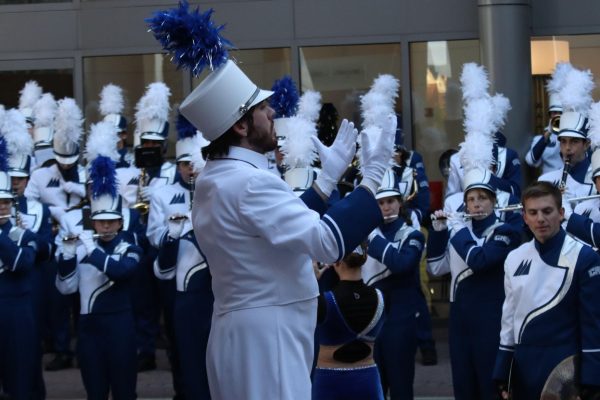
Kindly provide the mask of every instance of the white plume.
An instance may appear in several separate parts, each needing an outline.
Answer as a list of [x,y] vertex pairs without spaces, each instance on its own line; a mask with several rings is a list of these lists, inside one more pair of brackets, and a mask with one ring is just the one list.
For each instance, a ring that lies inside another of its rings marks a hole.
[[380,75],[374,80],[370,90],[371,92],[380,93],[394,103],[395,103],[395,99],[400,95],[398,93],[400,86],[399,80],[394,77],[394,76],[387,74]]
[[83,119],[81,110],[73,98],[65,98],[58,101],[58,106],[54,124],[54,140],[56,144],[61,147],[67,147],[69,143],[79,144],[79,141],[83,132]]
[[475,168],[489,170],[493,163],[494,127],[493,121],[494,121],[495,112],[490,98],[483,97],[483,98],[471,100],[465,106],[465,117],[464,126],[466,134],[464,142],[460,144],[459,156],[461,164],[466,171]]
[[27,82],[20,92],[19,105],[19,109],[32,108],[42,95],[42,89],[36,81],[31,80]]
[[588,137],[591,142],[591,148],[594,149],[600,146],[600,102],[592,103],[589,113],[589,122],[590,128],[588,132]]
[[90,163],[98,157],[101,156],[107,157],[116,162],[118,162],[120,156],[117,149],[119,138],[117,134],[117,129],[112,123],[105,121],[101,121],[91,126],[89,135],[86,143],[85,156],[88,163]]
[[35,127],[48,127],[52,126],[57,110],[57,104],[52,94],[50,93],[44,93],[38,100],[35,104],[33,110],[33,114],[35,117],[34,123]]
[[489,81],[487,72],[483,66],[480,66],[475,63],[464,63],[460,79],[461,85],[462,87],[463,101],[468,101],[479,98],[484,97],[488,95]]
[[296,115],[305,118],[306,120],[314,122],[318,120],[319,115],[321,108],[321,95],[318,91],[307,91],[300,97],[298,105],[298,111]]
[[169,98],[171,94],[170,89],[162,82],[155,82],[148,85],[146,92],[139,101],[136,106],[136,112],[135,117],[137,122],[145,120],[157,119],[165,121],[168,120],[168,116],[170,108],[169,103]]
[[205,167],[206,161],[202,156],[202,148],[207,146],[211,143],[205,139],[200,131],[197,131],[196,135],[191,138],[183,140],[193,140],[194,144],[192,148],[195,149],[191,154],[191,161],[195,172],[198,173]]
[[12,109],[5,111],[3,107],[2,108],[3,119],[1,117],[1,126],[0,130],[6,140],[8,152],[12,155],[31,155],[33,150],[33,141],[31,136],[28,131],[28,127],[24,115],[18,110]]
[[558,62],[556,66],[551,78],[547,84],[547,89],[550,94],[558,94],[564,86],[566,81],[566,78],[570,71],[574,69],[570,63],[566,62]]
[[290,118],[288,122],[289,132],[286,132],[286,138],[280,147],[283,154],[285,164],[292,168],[299,168],[310,167],[317,158],[317,153],[313,143],[311,137],[317,135],[316,125],[314,121],[310,121],[302,117],[296,116]]
[[590,106],[593,101],[591,93],[595,85],[593,79],[593,75],[589,69],[584,71],[573,68],[566,74],[564,87],[559,92],[559,97],[565,111],[575,111],[585,116],[587,116]]
[[494,134],[497,131],[502,129],[506,123],[507,115],[511,108],[510,100],[501,93],[497,93],[497,94],[491,97],[493,112],[493,126],[492,130]]
[[104,116],[111,114],[122,114],[124,106],[123,92],[122,88],[111,83],[103,87],[103,88],[100,94],[100,102],[99,107],[100,113]]

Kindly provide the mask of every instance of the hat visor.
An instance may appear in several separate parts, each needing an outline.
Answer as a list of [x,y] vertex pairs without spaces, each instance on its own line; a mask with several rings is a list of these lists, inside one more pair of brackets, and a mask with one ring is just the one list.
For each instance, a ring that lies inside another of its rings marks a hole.
[[68,164],[73,164],[77,162],[80,154],[76,154],[71,156],[60,156],[55,153],[54,152],[54,157],[57,162],[63,164],[70,165]]
[[185,154],[181,156],[177,158],[176,157],[176,162],[191,162],[192,160],[192,158],[190,154]]
[[402,197],[402,195],[399,191],[391,190],[384,190],[379,192],[375,195],[375,199],[377,200],[389,197],[392,197],[397,196]]
[[570,137],[582,139],[589,139],[586,135],[579,131],[573,130],[564,130],[559,132],[558,137]]
[[8,174],[11,177],[15,177],[22,178],[29,177],[29,173],[27,171],[21,170],[10,170],[9,169]]
[[122,219],[122,214],[119,212],[115,211],[103,210],[104,211],[99,211],[93,214],[91,217],[92,220],[113,220]]
[[484,189],[489,191],[493,193],[495,193],[495,191],[493,187],[489,184],[479,183],[474,183],[465,188],[464,193],[466,194],[469,190],[474,189]]
[[166,140],[164,139],[166,138],[156,133],[145,133],[140,136],[141,141],[142,140],[147,140],[162,141]]
[[563,107],[556,105],[552,105],[548,108],[548,112],[563,112]]
[[13,199],[14,197],[12,193],[12,192],[4,190],[0,190],[0,199]]

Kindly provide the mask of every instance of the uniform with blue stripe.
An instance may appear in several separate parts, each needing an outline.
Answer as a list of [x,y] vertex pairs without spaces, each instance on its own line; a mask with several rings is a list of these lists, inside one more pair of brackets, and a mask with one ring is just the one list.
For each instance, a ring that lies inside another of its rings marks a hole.
[[[500,326],[501,309],[504,298],[502,265],[506,255],[520,243],[519,231],[513,225],[500,222],[494,212],[485,217],[464,223],[462,219],[455,219],[450,230],[446,227],[439,230],[431,229],[427,243],[428,253],[427,257],[428,269],[433,275],[440,275],[451,272],[450,300],[451,302],[450,315],[449,340],[454,392],[456,399],[492,399],[494,394],[492,376]],[[484,190],[488,193],[494,193],[489,189],[481,189],[490,185],[471,184],[464,183],[470,190]],[[469,172],[465,177],[466,182],[469,177]]]
[[524,244],[510,253],[506,260],[504,282],[506,298],[503,308],[502,326],[499,349],[493,379],[510,382],[514,400],[539,398],[546,379],[557,364],[570,355],[581,353],[580,384],[598,386],[600,373],[600,319],[600,257],[589,247],[573,239],[560,229],[559,233],[542,244],[535,239]]
[[[371,234],[368,246],[368,259],[362,269],[363,281],[381,290],[385,298],[386,321],[375,343],[374,356],[380,372],[384,393],[389,390],[392,399],[413,399],[414,362],[417,346],[417,319],[418,305],[422,298],[420,286],[419,266],[425,242],[424,235],[418,230],[407,224],[405,218],[401,215],[381,225]],[[393,199],[400,204],[401,199],[397,177],[392,170],[388,169],[376,196],[381,205],[382,201]]]
[[[190,215],[193,187],[183,176],[188,177],[192,171],[189,165],[192,152],[200,152],[200,148],[194,146],[196,130],[183,116],[179,115],[177,125],[179,136],[176,151],[176,160],[178,164],[179,174],[174,184],[165,186],[152,197],[148,228],[150,242],[158,248],[158,256],[154,264],[154,273],[158,279],[175,282],[176,286],[173,314],[173,323],[176,349],[181,373],[185,398],[194,399],[210,399],[206,367],[206,348],[210,331],[210,323],[212,315],[212,304],[214,300],[211,288],[211,278],[206,261],[199,247],[192,227]],[[177,222],[169,221],[169,217],[174,215],[188,215],[185,219]],[[172,231],[171,226],[179,232]]]

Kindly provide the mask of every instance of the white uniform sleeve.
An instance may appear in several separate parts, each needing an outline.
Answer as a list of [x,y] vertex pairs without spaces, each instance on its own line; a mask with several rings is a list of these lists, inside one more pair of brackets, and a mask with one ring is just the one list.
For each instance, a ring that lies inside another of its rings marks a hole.
[[450,195],[458,192],[462,192],[462,178],[460,160],[457,153],[452,155],[450,159],[450,170],[447,185],[446,193],[446,197]]
[[148,222],[146,234],[151,245],[158,248],[162,238],[168,229],[166,221],[165,210],[159,191],[155,191],[152,195],[150,202],[150,205],[148,217]]
[[505,261],[504,287],[505,293],[505,298],[502,309],[501,327],[500,336],[500,350],[513,351],[515,345],[514,324],[515,301],[511,286],[510,273],[507,273],[507,265],[509,261]]

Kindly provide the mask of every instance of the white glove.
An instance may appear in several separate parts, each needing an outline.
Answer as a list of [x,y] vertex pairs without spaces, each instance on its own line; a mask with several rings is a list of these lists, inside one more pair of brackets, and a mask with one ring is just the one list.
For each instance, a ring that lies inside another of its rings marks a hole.
[[79,236],[79,238],[84,246],[87,254],[88,256],[97,248],[93,236],[93,232],[90,230],[84,230]]
[[[183,219],[173,220],[170,217],[168,220],[168,236],[174,239],[179,239],[181,236],[185,222],[187,220]],[[182,214],[174,214],[171,216],[179,216]]]
[[[389,114],[386,119],[383,125],[381,133],[372,131],[371,135],[362,131],[362,148],[363,178],[360,184],[367,187],[374,195],[377,192],[389,163],[392,156],[397,123],[397,117],[393,114]],[[375,132],[378,138],[372,137]]]
[[77,183],[70,181],[66,181],[68,182],[63,182],[61,186],[63,190],[67,193],[72,194],[74,194],[82,198],[84,198],[86,194],[86,189],[84,184]]
[[564,220],[568,221],[571,215],[574,211],[572,205],[572,204],[568,199],[563,196],[562,201],[562,205],[564,209]]
[[49,206],[49,210],[52,216],[55,220],[60,222],[61,218],[65,213],[65,209],[59,206]]
[[[76,256],[77,244],[77,240],[71,240],[67,241],[64,241],[62,245],[62,250],[63,258],[66,259],[71,259]],[[71,234],[67,235],[71,237]]]
[[462,215],[453,215],[455,216],[450,216],[447,220],[448,225],[450,230],[455,234],[459,231],[466,226],[465,221]]
[[432,215],[432,226],[435,231],[442,231],[448,229],[447,219],[448,217],[447,213],[446,213],[442,210],[436,210]]
[[146,202],[149,202],[155,189],[155,187],[151,186],[145,186],[141,188],[140,193],[141,199]]
[[356,138],[358,133],[352,122],[348,122],[345,118],[341,124],[336,137],[332,145],[328,147],[321,143],[316,136],[310,136],[318,152],[322,167],[321,171],[316,179],[316,183],[319,188],[326,196],[330,196],[331,192],[336,188],[337,183],[350,164],[356,151]]

